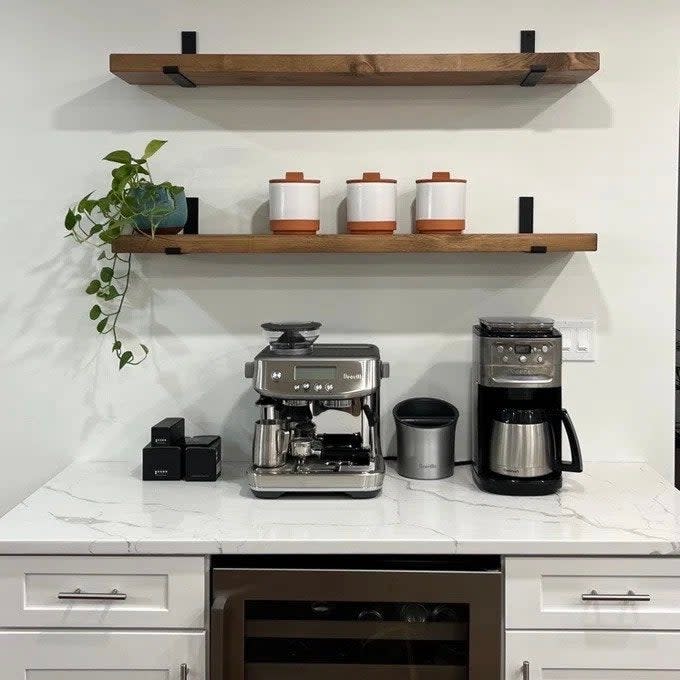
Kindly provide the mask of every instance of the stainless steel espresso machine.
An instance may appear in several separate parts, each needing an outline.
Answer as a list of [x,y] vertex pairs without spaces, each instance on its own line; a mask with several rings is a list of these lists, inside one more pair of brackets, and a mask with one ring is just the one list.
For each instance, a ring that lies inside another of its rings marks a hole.
[[[552,319],[531,317],[491,317],[480,319],[480,324],[474,327],[473,389],[476,403],[473,412],[473,475],[478,486],[485,491],[509,495],[543,495],[553,493],[562,487],[562,471],[582,472],[582,462],[579,442],[568,412],[562,408],[562,338]],[[571,460],[562,460],[562,426],[564,424],[571,452]]]
[[[276,498],[287,493],[343,493],[355,498],[373,497],[381,491],[385,469],[380,440],[380,380],[389,376],[389,365],[381,361],[378,347],[368,344],[315,344],[321,324],[317,322],[270,323],[262,324],[270,344],[245,366],[245,376],[252,379],[254,388],[259,394],[260,418],[256,421],[253,442],[253,465],[248,475],[249,486],[257,498]],[[315,418],[326,411],[340,411],[353,416],[357,420],[358,431],[350,433],[318,433]]]

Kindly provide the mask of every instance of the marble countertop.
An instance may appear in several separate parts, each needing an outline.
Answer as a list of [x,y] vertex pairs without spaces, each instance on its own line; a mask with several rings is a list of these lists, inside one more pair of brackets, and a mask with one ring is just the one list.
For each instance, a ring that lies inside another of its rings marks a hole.
[[341,497],[286,497],[275,500],[254,499],[244,481],[245,463],[228,465],[217,483],[141,482],[138,462],[94,461],[73,464],[0,519],[0,554],[234,554],[315,553],[391,554],[618,555],[680,554],[680,493],[648,466],[638,463],[589,463],[584,474],[567,474],[562,492],[548,497],[508,497],[486,494],[475,488],[469,467],[458,467],[453,478],[431,482],[405,480],[389,469],[381,496],[359,501]]

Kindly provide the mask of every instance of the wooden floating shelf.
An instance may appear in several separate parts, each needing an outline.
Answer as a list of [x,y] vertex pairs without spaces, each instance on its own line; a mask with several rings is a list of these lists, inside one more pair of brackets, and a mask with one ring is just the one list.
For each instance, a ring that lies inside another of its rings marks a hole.
[[597,233],[570,233],[566,234],[544,233],[516,234],[483,234],[431,235],[421,234],[371,235],[334,234],[324,235],[251,235],[247,234],[193,235],[159,235],[154,238],[138,235],[120,237],[113,242],[113,251],[121,253],[165,253],[169,254],[210,253],[483,253],[572,252],[597,250]]
[[[478,85],[520,85],[537,66],[545,67],[545,73],[541,73],[537,84],[576,84],[584,81],[599,70],[600,57],[598,52],[575,52],[537,53],[412,54],[297,55],[293,54],[110,54],[110,72],[127,82],[136,85],[167,85],[184,84],[204,86],[259,85],[300,85],[323,86],[352,85],[432,85],[455,86]],[[171,77],[163,68],[175,69]]]

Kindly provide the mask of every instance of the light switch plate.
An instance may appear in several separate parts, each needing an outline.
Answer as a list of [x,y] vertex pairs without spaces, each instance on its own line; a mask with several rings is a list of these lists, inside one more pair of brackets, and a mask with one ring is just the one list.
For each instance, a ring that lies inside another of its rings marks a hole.
[[596,324],[594,320],[555,320],[555,327],[562,333],[562,353],[563,361],[595,361],[596,357],[595,353],[596,341]]

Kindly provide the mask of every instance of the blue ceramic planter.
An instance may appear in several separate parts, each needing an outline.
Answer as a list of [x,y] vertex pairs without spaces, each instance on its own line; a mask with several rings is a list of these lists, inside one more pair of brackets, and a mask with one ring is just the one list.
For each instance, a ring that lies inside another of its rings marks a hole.
[[[183,190],[174,197],[166,187],[154,187],[152,194],[148,189],[138,188],[131,189],[130,194],[138,203],[141,210],[150,210],[154,205],[166,207],[170,212],[161,219],[155,231],[156,234],[178,234],[184,227],[188,218],[188,208],[185,194]],[[151,223],[147,217],[138,215],[134,218],[135,226],[143,232],[151,233]]]

